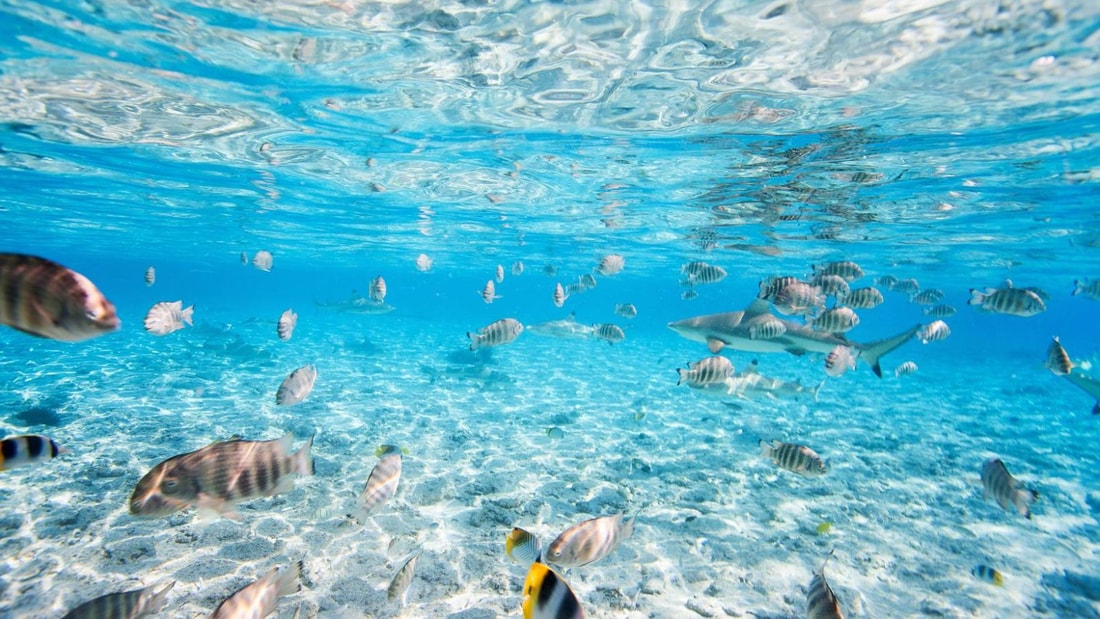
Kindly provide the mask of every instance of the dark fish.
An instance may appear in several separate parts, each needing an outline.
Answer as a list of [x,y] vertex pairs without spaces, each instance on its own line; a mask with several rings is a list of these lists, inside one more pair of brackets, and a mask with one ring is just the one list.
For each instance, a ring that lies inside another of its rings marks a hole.
[[51,459],[64,452],[53,439],[39,435],[22,435],[7,437],[0,441],[0,471],[28,465],[38,464]]
[[136,590],[103,595],[84,603],[70,611],[61,619],[139,619],[158,612],[165,606],[167,593],[174,587],[174,580],[158,591],[152,586]]
[[31,335],[63,341],[79,341],[95,337],[118,329],[120,324],[115,307],[89,279],[74,271],[47,259],[23,254],[0,253],[0,323]]
[[1056,375],[1063,376],[1070,374],[1074,366],[1066,351],[1061,345],[1058,337],[1054,337],[1051,344],[1048,348],[1045,365],[1050,371]]
[[403,565],[394,577],[387,589],[387,595],[388,599],[392,600],[396,598],[401,598],[402,605],[404,604],[407,591],[413,580],[416,565],[421,553],[419,549],[405,561]]

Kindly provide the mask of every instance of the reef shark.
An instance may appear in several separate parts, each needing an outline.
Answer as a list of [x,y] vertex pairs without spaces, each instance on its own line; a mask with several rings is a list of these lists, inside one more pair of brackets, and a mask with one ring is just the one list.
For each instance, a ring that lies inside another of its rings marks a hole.
[[[883,377],[879,361],[881,357],[899,347],[913,337],[922,326],[918,324],[894,336],[866,344],[855,342],[834,334],[813,330],[808,326],[780,318],[771,313],[769,301],[757,297],[745,310],[699,316],[668,323],[669,327],[683,337],[693,341],[705,342],[712,353],[716,354],[723,348],[759,353],[784,352],[801,355],[807,352],[830,353],[837,345],[850,347],[860,360],[868,364],[877,376]],[[786,331],[775,337],[769,338],[752,337],[760,327],[772,321],[781,321]]]
[[1092,414],[1096,415],[1100,415],[1100,380],[1078,372],[1071,372],[1063,376],[1064,378],[1084,391],[1097,401],[1092,410]]
[[575,317],[575,313],[571,313],[567,319],[552,321],[525,326],[525,330],[531,333],[547,336],[563,338],[584,339],[594,337],[595,329],[593,326],[583,324],[576,321]]

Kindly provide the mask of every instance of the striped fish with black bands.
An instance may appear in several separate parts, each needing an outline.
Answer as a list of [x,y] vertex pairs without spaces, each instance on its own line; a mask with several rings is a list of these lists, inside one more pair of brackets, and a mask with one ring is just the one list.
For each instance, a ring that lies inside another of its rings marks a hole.
[[688,363],[688,369],[677,368],[679,378],[676,385],[685,384],[692,387],[700,387],[723,383],[733,375],[734,367],[727,357],[716,355],[697,361]]
[[55,457],[64,452],[53,439],[39,435],[22,435],[3,438],[0,442],[0,471],[6,470],[22,466],[40,464]]
[[824,574],[825,562],[815,573],[807,590],[807,619],[844,619],[839,603]]
[[139,619],[159,612],[166,604],[166,597],[168,593],[175,585],[175,581],[171,581],[157,592],[155,585],[140,589],[104,595],[84,603],[70,611],[61,619]]
[[24,254],[0,253],[0,323],[31,335],[57,340],[75,342],[95,337],[117,330],[120,324],[115,307],[88,278],[59,264],[43,258]]
[[522,607],[524,619],[585,619],[585,614],[576,595],[565,580],[556,571],[537,561],[531,565],[524,583]]
[[504,345],[514,341],[524,330],[522,323],[512,318],[504,318],[479,329],[477,333],[467,332],[467,336],[470,340],[470,350],[476,350],[480,348]]
[[813,476],[822,475],[827,472],[827,468],[820,456],[812,449],[803,445],[792,443],[786,443],[775,440],[768,442],[761,439],[759,443],[761,450],[761,455],[768,457],[779,467],[804,476]]
[[983,499],[993,498],[1006,512],[1013,508],[1030,520],[1032,516],[1030,505],[1039,497],[1037,492],[1024,488],[1008,471],[1003,462],[998,458],[991,458],[984,463],[981,470],[981,479],[983,486]]

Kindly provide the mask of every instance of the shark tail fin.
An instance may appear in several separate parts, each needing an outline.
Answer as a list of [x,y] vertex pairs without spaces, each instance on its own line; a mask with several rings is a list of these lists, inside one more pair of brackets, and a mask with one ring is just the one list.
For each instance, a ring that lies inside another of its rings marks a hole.
[[891,337],[880,340],[863,345],[859,358],[866,362],[878,377],[882,378],[882,370],[880,364],[880,358],[901,346],[909,340],[921,329],[921,325],[917,324],[906,331]]
[[822,387],[825,385],[826,381],[822,380],[817,386],[813,388],[811,392],[814,402],[818,402],[819,393]]

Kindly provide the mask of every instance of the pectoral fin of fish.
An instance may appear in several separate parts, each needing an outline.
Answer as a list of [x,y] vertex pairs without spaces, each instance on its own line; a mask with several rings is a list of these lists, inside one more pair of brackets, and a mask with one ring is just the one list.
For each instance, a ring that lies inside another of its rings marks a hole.
[[707,338],[707,345],[708,349],[712,354],[716,354],[725,346],[725,342],[716,338]]

